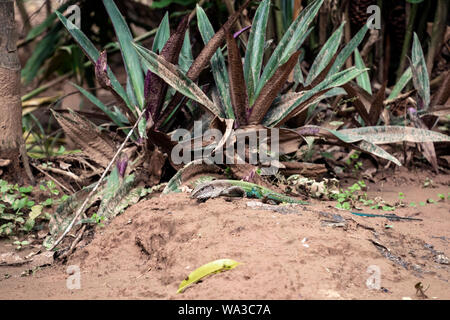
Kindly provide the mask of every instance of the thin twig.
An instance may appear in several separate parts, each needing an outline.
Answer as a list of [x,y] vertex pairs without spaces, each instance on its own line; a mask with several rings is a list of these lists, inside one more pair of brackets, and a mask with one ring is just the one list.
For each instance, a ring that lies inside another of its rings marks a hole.
[[73,241],[69,249],[60,256],[57,258],[61,260],[65,258],[71,254],[75,249],[78,244],[81,240],[83,235],[86,228],[86,225],[83,225],[83,226],[78,233],[76,237]]
[[68,192],[72,194],[76,192],[73,189],[72,191],[70,190],[59,182],[56,178],[54,178],[49,174],[41,169],[37,166],[31,163],[31,165],[46,176],[53,181],[59,186]]
[[83,179],[74,174],[74,173],[63,170],[56,168],[48,167],[47,170],[62,175],[64,175],[73,180],[76,182],[81,183],[83,182]]
[[[127,136],[122,144],[110,162],[100,178],[93,189],[88,195],[83,203],[78,209],[74,217],[69,225],[65,230],[61,236],[55,242],[49,250],[53,250],[64,238],[67,234],[73,227],[76,221],[79,217],[84,211],[87,204],[105,178],[107,174],[124,148],[126,144],[131,137],[134,131],[142,119],[144,114],[145,114],[145,110],[140,114],[133,127],[129,132]],[[153,121],[150,118],[149,121]]]

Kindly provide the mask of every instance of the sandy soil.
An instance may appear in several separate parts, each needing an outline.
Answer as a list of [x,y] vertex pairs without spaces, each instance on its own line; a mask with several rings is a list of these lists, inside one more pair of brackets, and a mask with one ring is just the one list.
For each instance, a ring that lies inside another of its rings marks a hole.
[[[294,213],[284,214],[272,211],[251,209],[247,205],[248,199],[233,200],[217,199],[199,204],[183,193],[143,201],[129,209],[104,228],[99,228],[92,242],[75,253],[66,264],[39,269],[29,276],[20,277],[24,267],[0,267],[0,299],[401,299],[405,297],[417,299],[415,286],[419,281],[427,288],[426,295],[431,299],[450,299],[449,265],[435,262],[440,253],[447,257],[450,237],[450,201],[396,210],[396,215],[420,218],[424,221],[390,221],[384,218],[365,218],[332,208],[335,203],[314,201],[310,206],[296,208]],[[449,192],[450,176],[434,177],[436,188],[421,188],[421,182],[427,174],[416,173],[389,177],[369,186],[370,195],[380,195],[387,201],[396,199],[399,191],[406,194],[405,202],[424,201],[428,198],[437,199],[437,194]],[[181,294],[176,294],[179,284],[191,271],[204,264],[220,258],[230,258],[242,263],[233,270],[214,275],[191,287]],[[81,272],[81,290],[67,290],[67,266],[78,265]],[[380,268],[380,290],[369,289],[366,283],[371,276],[368,271]],[[330,218],[326,213],[339,215],[346,219],[346,227],[331,227],[324,221]],[[12,246],[4,241],[0,247],[0,253],[12,251]]]

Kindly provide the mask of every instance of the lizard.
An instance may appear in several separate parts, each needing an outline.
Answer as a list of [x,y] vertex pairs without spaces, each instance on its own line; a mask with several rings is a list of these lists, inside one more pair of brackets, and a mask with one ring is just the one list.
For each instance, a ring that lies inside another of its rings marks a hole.
[[[236,197],[244,197],[261,199],[265,202],[269,200],[276,202],[277,204],[282,203],[300,204],[304,205],[309,203],[276,192],[272,190],[253,183],[243,181],[231,180],[213,180],[198,184],[192,192],[191,197],[197,199],[200,203],[212,198],[216,198],[221,196]],[[365,217],[373,217],[386,218],[390,220],[399,220],[422,221],[422,219],[406,217],[402,217],[394,214],[373,214],[354,212],[350,212],[354,215]]]
[[266,201],[270,200],[278,203],[308,204],[308,202],[303,201],[293,198],[253,183],[243,181],[231,180],[213,180],[198,185],[192,192],[191,197],[203,202],[211,198],[216,198],[220,196],[241,197],[257,198]]

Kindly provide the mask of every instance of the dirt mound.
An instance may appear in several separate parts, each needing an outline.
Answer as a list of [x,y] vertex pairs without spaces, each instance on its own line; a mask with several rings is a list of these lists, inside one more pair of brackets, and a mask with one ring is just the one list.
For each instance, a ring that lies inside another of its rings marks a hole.
[[[425,293],[431,298],[450,299],[449,267],[445,262],[447,246],[450,238],[448,214],[450,207],[448,201],[422,207],[398,209],[395,213],[400,216],[420,218],[424,221],[393,221],[383,218],[358,217],[348,212],[334,209],[332,202],[315,202],[305,207],[285,208],[279,212],[248,207],[249,199],[232,200],[216,199],[199,204],[184,194],[176,194],[143,201],[129,209],[104,228],[97,228],[97,234],[92,242],[75,253],[65,266],[56,266],[39,271],[33,277],[21,278],[14,276],[1,282],[0,298],[94,298],[193,299],[400,299],[407,296],[417,300],[415,285],[419,282],[430,288]],[[181,294],[176,294],[180,282],[192,271],[203,264],[227,257],[242,263],[236,269],[211,276],[192,286]],[[66,286],[68,265],[78,265],[81,271],[81,290],[68,290]],[[420,197],[427,198],[439,192],[446,194],[448,187],[442,186],[436,189],[408,189],[408,194],[416,200]],[[379,185],[369,187],[374,191],[382,186],[384,197],[395,196],[404,185]],[[367,283],[381,287],[377,290],[368,288]]]

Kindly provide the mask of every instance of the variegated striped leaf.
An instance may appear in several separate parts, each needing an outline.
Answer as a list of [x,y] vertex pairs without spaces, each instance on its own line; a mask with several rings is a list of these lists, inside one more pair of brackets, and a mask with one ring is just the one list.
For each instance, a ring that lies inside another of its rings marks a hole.
[[157,75],[165,81],[171,86],[185,96],[198,102],[204,106],[210,112],[215,115],[219,116],[221,112],[219,108],[205,95],[203,91],[176,66],[166,61],[165,59],[141,46],[133,43],[137,52],[141,57],[142,62],[149,70]]
[[379,144],[383,144],[403,142],[421,143],[426,142],[450,142],[450,137],[441,133],[419,128],[398,126],[374,126],[370,127],[367,127],[339,130],[348,136],[351,142],[359,141],[363,139],[372,143]]
[[392,90],[392,91],[388,98],[390,100],[394,99],[399,95],[409,82],[412,78],[412,72],[411,67],[408,67],[408,68],[403,74]]
[[368,153],[370,153],[378,157],[383,158],[392,162],[401,167],[401,163],[393,156],[387,152],[382,148],[373,143],[363,139],[362,137],[356,137],[352,135],[349,135],[341,130],[338,131],[315,126],[306,126],[295,130],[300,134],[306,136],[320,136],[324,137],[329,138],[330,134],[341,141]]
[[[294,103],[305,95],[305,92],[300,92],[298,93],[289,93],[284,95],[280,97],[275,100],[273,106],[269,111],[266,116],[264,120],[263,125],[267,126],[271,126],[276,120],[282,117],[286,110],[290,108]],[[339,95],[346,94],[345,90],[341,88],[334,88],[329,91],[315,99],[304,107],[307,108],[316,105],[321,101],[325,99],[333,97]]]
[[286,63],[289,59],[299,48],[308,35],[311,30],[307,30],[309,26],[314,19],[323,3],[325,0],[316,0],[306,7],[299,15],[286,32],[274,51],[266,65],[259,81],[256,87],[255,101],[266,83],[273,75],[280,66]]
[[335,87],[338,87],[352,80],[360,74],[366,70],[360,70],[354,67],[351,68],[343,71],[332,75],[310,90],[306,91],[304,95],[301,96],[289,106],[285,105],[283,109],[278,110],[270,109],[265,119],[264,124],[268,126],[275,126],[286,120],[286,117],[293,114],[296,108],[300,106],[301,104],[306,102],[322,91],[326,91]]
[[134,41],[132,35],[124,18],[113,1],[109,0],[103,0],[103,3],[109,15],[114,27],[118,39],[127,73],[130,78],[133,90],[138,103],[139,108],[142,109],[144,105],[144,77],[142,68],[137,54],[132,45],[133,41]]
[[[78,44],[93,64],[94,66],[100,57],[100,53],[94,45],[86,35],[74,24],[64,16],[60,12],[56,11],[56,14],[62,23]],[[134,113],[134,109],[131,104],[123,87],[122,87],[112,71],[108,65],[107,67],[107,73],[112,86],[114,90],[122,99],[127,105],[130,110]]]
[[[366,71],[356,78],[357,82],[359,86],[371,95],[372,95],[372,91],[370,79],[368,71]],[[356,48],[354,52],[355,60],[355,66],[359,69],[366,69],[364,62],[358,49]]]
[[412,52],[412,70],[413,80],[414,86],[419,94],[423,101],[423,109],[427,110],[430,104],[430,83],[427,70],[426,63],[422,48],[418,37],[416,33],[414,33],[414,38]]
[[[235,117],[232,106],[229,88],[229,79],[224,57],[219,47],[211,59],[211,68],[217,89],[218,89],[220,100],[223,108],[223,112],[221,114],[222,117],[231,119],[235,119]],[[204,43],[207,44],[214,36],[215,32],[206,14],[202,8],[197,5],[197,14],[198,28]]]
[[330,62],[333,57],[337,51],[341,42],[343,34],[343,30],[345,23],[344,21],[340,26],[332,35],[324,45],[319,53],[316,57],[309,71],[307,78],[305,82],[305,86],[310,85],[315,78],[321,73]]
[[270,8],[270,0],[263,0],[259,6],[254,17],[250,34],[247,45],[244,63],[244,74],[247,86],[247,91],[249,99],[249,104],[253,106],[256,85],[259,81],[264,54],[264,51],[266,34],[266,30]]
[[335,61],[328,74],[330,76],[334,74],[340,70],[346,61],[360,44],[363,40],[368,30],[368,28],[367,24],[364,24],[364,25],[361,29],[349,42],[342,50],[337,57]]

